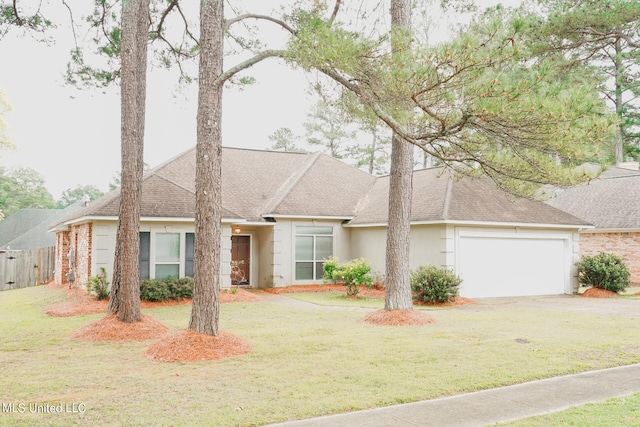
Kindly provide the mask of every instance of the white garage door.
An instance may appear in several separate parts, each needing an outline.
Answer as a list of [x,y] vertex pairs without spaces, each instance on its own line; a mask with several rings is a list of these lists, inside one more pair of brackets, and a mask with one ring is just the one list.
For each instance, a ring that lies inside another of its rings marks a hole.
[[492,297],[546,295],[563,294],[569,277],[570,258],[567,253],[568,247],[567,238],[544,235],[473,234],[460,232],[458,242],[457,267],[456,272],[463,280],[460,289],[460,295],[467,297]]

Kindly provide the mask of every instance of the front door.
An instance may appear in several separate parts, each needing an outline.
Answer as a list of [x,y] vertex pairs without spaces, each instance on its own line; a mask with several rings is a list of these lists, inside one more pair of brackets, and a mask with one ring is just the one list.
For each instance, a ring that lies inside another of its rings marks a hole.
[[250,285],[250,236],[236,236],[232,236],[231,261],[231,285]]

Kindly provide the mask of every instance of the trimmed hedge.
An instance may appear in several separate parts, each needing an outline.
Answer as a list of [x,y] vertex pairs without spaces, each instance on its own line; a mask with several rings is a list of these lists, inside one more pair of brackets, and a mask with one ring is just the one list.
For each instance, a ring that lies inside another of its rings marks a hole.
[[183,278],[149,279],[142,280],[140,283],[140,297],[142,300],[155,301],[164,301],[172,299],[177,299],[192,298],[193,294],[193,279],[189,277]]

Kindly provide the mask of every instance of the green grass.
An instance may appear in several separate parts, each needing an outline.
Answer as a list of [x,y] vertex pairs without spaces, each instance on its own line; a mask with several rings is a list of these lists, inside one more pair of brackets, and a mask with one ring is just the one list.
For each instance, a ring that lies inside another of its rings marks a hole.
[[640,425],[640,394],[636,394],[629,396],[612,398],[600,403],[589,404],[552,414],[528,418],[514,422],[506,423],[500,423],[499,425],[518,427],[575,426],[604,427],[623,427],[636,426]]
[[[163,364],[143,357],[150,342],[87,343],[69,339],[68,334],[102,315],[54,319],[43,314],[46,305],[64,300],[62,292],[39,287],[0,293],[0,386],[2,403],[86,404],[85,413],[42,414],[0,413],[0,425],[182,425],[251,426],[433,398],[559,375],[640,362],[640,330],[638,320],[498,306],[480,310],[451,308],[432,312],[438,323],[426,326],[380,327],[361,322],[362,312],[301,310],[263,302],[223,304],[221,311],[221,330],[241,336],[253,344],[253,350],[245,356],[212,362]],[[187,328],[190,306],[144,310],[174,330]],[[529,344],[516,343],[516,338],[527,338]]]
[[[289,293],[285,296],[295,299],[323,306],[359,307],[364,308],[380,309],[384,308],[384,300],[379,298],[375,298],[360,294],[355,298],[347,297],[346,292],[341,292],[329,291],[327,292]],[[414,305],[414,309],[421,310],[446,310],[452,307],[425,306],[423,305]]]
[[333,306],[356,307],[370,308],[379,309],[384,308],[384,301],[378,298],[374,298],[363,295],[358,295],[357,298],[351,298],[346,296],[346,292],[340,292],[331,291],[327,292],[294,293],[285,294],[287,295],[285,296],[303,301],[312,303],[323,306]]

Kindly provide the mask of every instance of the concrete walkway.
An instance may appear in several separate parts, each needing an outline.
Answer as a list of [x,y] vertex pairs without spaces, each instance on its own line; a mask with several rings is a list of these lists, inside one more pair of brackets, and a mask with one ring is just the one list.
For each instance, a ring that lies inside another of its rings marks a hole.
[[[568,408],[640,392],[640,364],[558,377],[432,400],[392,406],[271,425],[271,427],[323,427],[346,426],[371,427],[450,427],[485,426],[564,410]],[[593,299],[586,300],[576,296],[559,296],[553,297],[509,298],[483,300],[479,305],[466,308],[476,310],[497,310],[510,307],[522,307],[561,311],[573,311],[596,315],[640,318],[640,301]],[[372,311],[364,308],[321,306],[287,297],[258,291],[267,302],[304,310]]]
[[258,290],[251,290],[251,292],[259,296],[266,301],[270,303],[284,306],[297,309],[304,310],[329,311],[342,311],[365,312],[375,311],[373,310],[375,309],[349,306],[329,306],[319,305],[312,303],[285,296],[287,294],[274,294]]
[[640,364],[633,365],[553,378],[432,400],[322,417],[306,420],[274,424],[270,427],[329,427],[342,426],[375,427],[451,427],[484,426],[560,411],[576,406],[640,392]]

